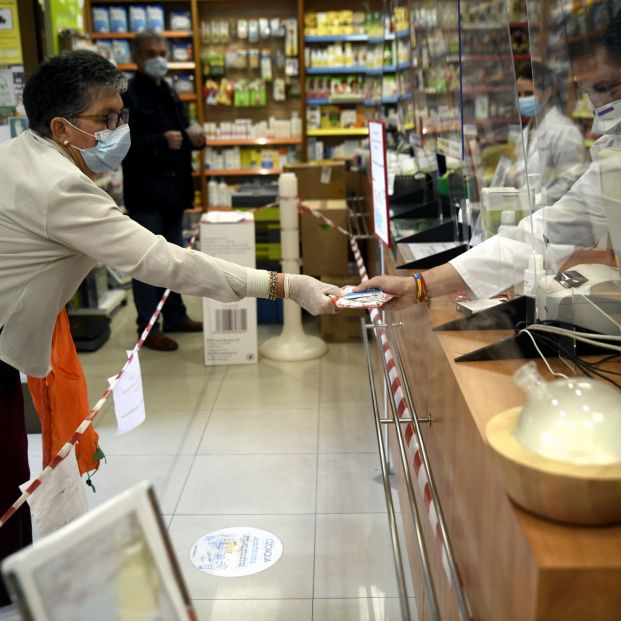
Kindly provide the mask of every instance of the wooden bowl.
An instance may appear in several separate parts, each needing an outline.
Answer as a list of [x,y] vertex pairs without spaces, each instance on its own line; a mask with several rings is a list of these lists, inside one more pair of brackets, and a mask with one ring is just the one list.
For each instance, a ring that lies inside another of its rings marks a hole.
[[486,438],[491,451],[498,476],[506,492],[518,505],[542,517],[572,524],[589,525],[606,525],[621,522],[621,464],[607,465],[576,465],[545,458],[522,446],[515,438],[513,434],[521,408],[517,407],[496,415],[486,426]]

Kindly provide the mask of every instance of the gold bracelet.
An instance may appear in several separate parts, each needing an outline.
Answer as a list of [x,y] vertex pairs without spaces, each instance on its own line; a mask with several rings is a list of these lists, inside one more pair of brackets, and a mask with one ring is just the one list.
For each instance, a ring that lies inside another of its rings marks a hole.
[[276,300],[277,298],[276,292],[277,294],[278,273],[271,271],[269,273],[268,300]]

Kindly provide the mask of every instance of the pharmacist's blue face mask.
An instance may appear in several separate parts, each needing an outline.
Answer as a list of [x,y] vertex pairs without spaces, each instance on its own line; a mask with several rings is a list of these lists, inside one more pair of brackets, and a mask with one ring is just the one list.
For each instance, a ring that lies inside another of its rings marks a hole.
[[97,144],[89,148],[80,148],[73,145],[68,145],[80,151],[87,166],[95,173],[100,173],[111,172],[118,168],[130,149],[131,141],[129,125],[126,123],[112,130],[108,129],[91,134],[82,130],[74,125],[69,121],[65,119],[72,127],[87,135],[97,139]]
[[161,56],[157,56],[146,60],[144,67],[144,71],[151,77],[155,79],[161,79],[167,74],[168,70],[168,66],[167,59]]
[[531,118],[535,117],[539,109],[539,101],[536,95],[529,95],[531,96],[519,97],[518,100],[518,105],[520,114],[522,117]]

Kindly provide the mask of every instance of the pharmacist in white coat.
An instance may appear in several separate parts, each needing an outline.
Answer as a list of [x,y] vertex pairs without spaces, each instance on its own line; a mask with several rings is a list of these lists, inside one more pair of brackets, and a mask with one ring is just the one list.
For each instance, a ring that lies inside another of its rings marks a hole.
[[517,188],[527,188],[527,180],[531,191],[538,195],[538,203],[542,205],[550,205],[559,200],[571,187],[584,171],[586,167],[586,153],[581,132],[571,120],[561,112],[557,104],[555,76],[543,63],[533,61],[518,68],[516,74],[519,112],[526,124],[516,145],[516,161],[509,173],[508,184]]
[[[553,205],[543,208],[521,221],[518,225],[489,239],[449,262],[424,273],[425,293],[430,298],[468,289],[478,298],[484,299],[495,295],[522,281],[524,273],[534,253],[545,255],[554,270],[577,248],[592,248],[605,241],[608,234],[608,224],[602,197],[598,157],[601,150],[607,147],[621,148],[621,10],[617,10],[604,35],[596,38],[579,37],[569,50],[576,85],[587,94],[592,104],[595,117],[593,132],[602,135],[591,148],[592,162],[587,170],[565,195]],[[407,277],[380,276],[360,285],[358,291],[375,286],[397,297],[384,307],[389,310],[402,308],[419,300],[421,296],[417,280]],[[621,173],[618,191],[621,195]],[[615,0],[614,5],[618,8],[621,2]]]

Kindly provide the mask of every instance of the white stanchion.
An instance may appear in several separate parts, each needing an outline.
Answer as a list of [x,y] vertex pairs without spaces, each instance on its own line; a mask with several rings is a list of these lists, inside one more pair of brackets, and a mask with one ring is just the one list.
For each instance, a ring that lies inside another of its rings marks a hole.
[[[284,300],[284,325],[280,335],[269,339],[260,347],[260,354],[269,359],[283,361],[301,361],[310,360],[324,355],[327,351],[327,345],[322,339],[305,334],[302,325],[301,308],[295,303],[289,300]],[[300,274],[298,211],[298,192],[297,177],[292,173],[282,173],[279,179],[279,201],[280,207],[282,260],[282,271],[291,274]]]

